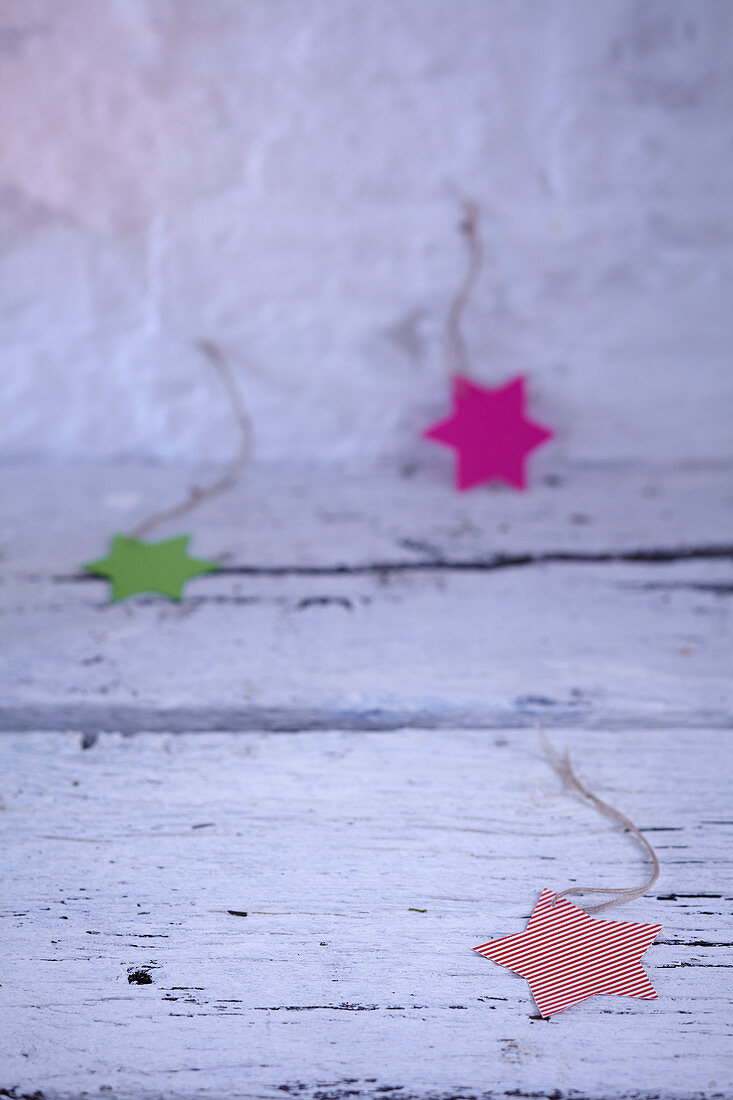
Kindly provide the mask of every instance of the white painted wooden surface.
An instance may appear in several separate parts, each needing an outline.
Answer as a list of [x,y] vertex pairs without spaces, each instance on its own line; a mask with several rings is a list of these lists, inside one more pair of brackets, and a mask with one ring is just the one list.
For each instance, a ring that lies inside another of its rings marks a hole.
[[43,467],[10,464],[2,468],[4,583],[0,589],[4,635],[0,721],[6,728],[153,729],[384,727],[406,725],[527,725],[536,714],[548,723],[665,725],[731,724],[733,549],[731,468],[653,469],[570,469],[525,496],[496,490],[458,496],[437,470],[421,470],[403,479],[384,472],[358,478],[325,471],[250,470],[236,489],[187,517],[194,552],[224,561],[225,571],[190,582],[182,605],[149,596],[110,606],[107,582],[80,574],[80,563],[102,554],[111,534],[181,494],[197,475],[155,467]]
[[[575,730],[554,735],[570,748],[582,778],[637,820],[660,854],[662,877],[651,894],[607,914],[665,924],[644,959],[660,1000],[597,997],[543,1022],[524,981],[470,952],[490,936],[522,930],[542,885],[633,884],[646,872],[635,842],[563,789],[528,730],[458,731],[104,735],[86,752],[72,732],[2,735],[2,967],[0,1044],[3,1088],[53,1097],[299,1097],[316,1100],[363,1096],[437,1097],[728,1097],[731,840],[728,731],[701,729],[652,732]],[[129,984],[127,972],[149,967],[152,985]]]
[[[251,468],[238,487],[189,517],[195,552],[222,559],[224,571],[192,582],[180,606],[151,596],[111,606],[104,582],[81,575],[79,565],[102,552],[108,537],[211,473],[129,465],[108,467],[7,464],[0,469],[2,653],[0,667],[0,876],[0,1095],[58,1098],[246,1098],[447,1097],[714,1098],[731,1096],[727,1004],[730,917],[731,597],[733,588],[730,467],[560,467],[525,496],[495,490],[456,496],[440,465],[354,477],[331,471]],[[543,1023],[522,980],[470,953],[474,943],[521,928],[542,886],[631,884],[645,872],[633,842],[565,792],[542,758],[530,726],[535,715],[571,748],[582,777],[639,823],[659,852],[663,877],[650,895],[615,911],[622,918],[664,922],[664,933],[646,956],[659,1001],[596,999]],[[147,967],[151,984],[129,984],[128,971]]]

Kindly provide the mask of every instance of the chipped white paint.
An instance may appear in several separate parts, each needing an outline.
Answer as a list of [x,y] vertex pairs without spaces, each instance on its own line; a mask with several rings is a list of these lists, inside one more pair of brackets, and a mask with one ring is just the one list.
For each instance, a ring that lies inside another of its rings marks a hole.
[[[110,606],[102,581],[80,578],[79,564],[102,551],[107,539],[212,471],[123,466],[7,464],[0,469],[2,499],[0,810],[0,1093],[60,1100],[147,1100],[410,1098],[717,1098],[727,1096],[725,988],[731,891],[727,777],[730,740],[731,479],[729,466],[557,467],[526,496],[496,490],[456,496],[441,465],[349,477],[334,470],[251,469],[236,488],[188,517],[198,553],[220,557],[230,571],[196,580],[180,605],[149,597]],[[634,843],[562,790],[526,729],[537,713],[573,751],[580,775],[638,822],[658,850],[663,872],[657,891],[622,909],[627,918],[663,922],[665,931],[646,957],[659,1002],[598,998],[546,1022],[538,1019],[525,983],[469,951],[491,935],[520,930],[542,885],[629,884],[644,874]],[[364,728],[401,723],[447,727],[370,733]],[[148,972],[151,984],[129,983],[133,972]]]
[[465,323],[476,375],[489,384],[528,371],[533,414],[557,429],[558,439],[532,460],[540,472],[563,459],[701,459],[731,456],[730,396],[733,159],[729,137],[732,78],[733,4],[707,0],[371,0],[5,0],[0,6],[0,241],[3,269],[0,396],[4,454],[220,458],[231,445],[229,409],[195,341],[217,339],[236,365],[255,425],[259,458],[361,462],[386,455],[414,459],[431,449],[418,432],[447,407],[441,348],[447,305],[463,273],[464,258],[455,228],[461,194],[482,206],[487,260]]
[[[23,465],[5,467],[1,482],[7,504],[2,540],[6,575],[0,594],[4,638],[0,721],[5,728],[140,729],[383,727],[403,725],[528,725],[536,714],[549,723],[666,725],[731,724],[731,492],[729,471],[574,471],[562,485],[543,486],[527,496],[487,491],[460,497],[428,473],[406,478],[250,472],[237,489],[188,517],[196,551],[252,572],[217,574],[190,582],[183,604],[147,596],[110,606],[107,582],[79,576],[79,564],[101,553],[110,535],[183,490],[182,472],[138,467],[40,469]],[[679,556],[679,561],[585,561],[584,556],[659,554]],[[518,563],[504,569],[481,568],[498,555]],[[726,549],[727,557],[704,556]]]
[[[450,456],[435,455],[433,463],[346,474],[338,466],[304,467],[293,464],[245,469],[236,486],[175,523],[156,528],[151,539],[188,530],[194,534],[193,550],[235,566],[363,567],[383,563],[490,561],[494,556],[539,555],[554,551],[580,555],[728,545],[733,535],[733,463],[553,465],[545,478],[536,478],[527,494],[494,486],[458,494],[452,487]],[[215,479],[220,468],[145,464],[138,460],[114,465],[5,462],[0,465],[0,495],[3,505],[0,545],[5,575],[69,575],[104,549],[111,532],[129,530],[146,516],[185,497],[193,487]]]
[[[730,803],[722,762],[730,752],[727,732],[703,729],[652,733],[573,731],[555,735],[570,748],[582,778],[636,819],[658,851],[663,874],[654,893],[608,914],[665,925],[644,959],[659,1001],[598,997],[541,1022],[525,982],[470,952],[487,937],[521,930],[542,886],[639,882],[645,871],[636,843],[562,788],[527,731],[175,735],[103,736],[86,752],[74,733],[0,736],[4,809],[0,813],[3,961],[0,994],[0,1088],[54,1098],[260,1097],[510,1097],[721,1097],[729,1095],[724,1054],[730,1043],[726,998],[731,882]],[[152,985],[129,984],[128,972],[148,966]]]

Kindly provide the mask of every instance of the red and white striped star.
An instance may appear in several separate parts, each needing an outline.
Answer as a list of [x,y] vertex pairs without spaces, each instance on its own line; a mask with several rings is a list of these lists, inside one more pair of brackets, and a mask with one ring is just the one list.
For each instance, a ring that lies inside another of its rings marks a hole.
[[663,926],[598,920],[548,889],[544,889],[524,932],[485,943],[473,949],[525,978],[542,1016],[548,1017],[572,1004],[599,993],[656,999],[657,995],[641,964],[641,957]]

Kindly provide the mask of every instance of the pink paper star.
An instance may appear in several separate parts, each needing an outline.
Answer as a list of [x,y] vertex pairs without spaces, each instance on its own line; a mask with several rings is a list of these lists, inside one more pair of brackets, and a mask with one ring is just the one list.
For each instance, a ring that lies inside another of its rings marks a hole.
[[457,452],[456,485],[459,490],[466,490],[489,481],[498,480],[519,489],[526,489],[526,458],[530,452],[552,437],[553,432],[525,417],[525,378],[521,375],[497,389],[486,388],[459,375],[453,378],[453,411],[451,416],[424,431],[425,437],[454,448]]
[[657,995],[641,964],[641,957],[663,926],[607,921],[594,918],[546,888],[541,894],[525,932],[495,940],[473,949],[527,979],[533,996],[542,1016],[547,1017],[577,1002],[599,993],[656,999]]

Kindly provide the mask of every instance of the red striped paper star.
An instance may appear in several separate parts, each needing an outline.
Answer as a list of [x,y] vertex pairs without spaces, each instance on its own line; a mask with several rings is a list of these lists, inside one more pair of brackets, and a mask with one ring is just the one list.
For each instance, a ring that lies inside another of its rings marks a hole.
[[657,995],[641,964],[641,957],[660,931],[662,926],[600,920],[592,917],[549,889],[544,889],[524,932],[494,940],[473,949],[480,954],[524,977],[542,1016],[547,1017],[577,1002],[599,993],[656,999]]

